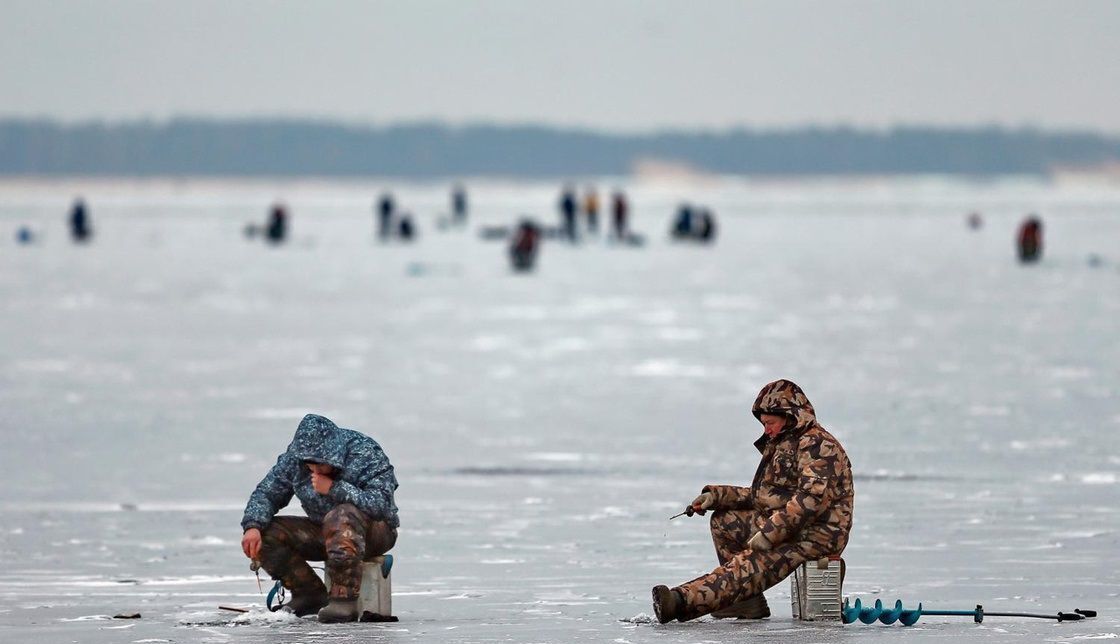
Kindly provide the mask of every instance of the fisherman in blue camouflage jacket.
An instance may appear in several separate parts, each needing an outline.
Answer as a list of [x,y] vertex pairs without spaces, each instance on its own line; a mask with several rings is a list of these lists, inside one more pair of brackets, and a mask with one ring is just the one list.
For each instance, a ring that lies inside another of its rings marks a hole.
[[[341,428],[325,417],[309,414],[302,419],[290,445],[250,496],[241,524],[244,531],[242,546],[247,556],[290,590],[291,599],[284,608],[302,617],[317,612],[320,622],[354,621],[359,617],[357,602],[361,578],[361,562],[386,553],[396,542],[399,519],[393,495],[398,486],[391,463],[376,441],[358,432]],[[306,561],[324,561],[333,583],[329,595],[325,586]],[[275,516],[294,496],[298,497],[307,517]]]

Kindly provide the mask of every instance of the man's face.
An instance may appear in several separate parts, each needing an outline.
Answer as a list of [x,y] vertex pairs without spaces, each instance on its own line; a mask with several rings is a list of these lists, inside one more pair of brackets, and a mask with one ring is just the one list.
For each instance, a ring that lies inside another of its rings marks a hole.
[[307,465],[311,472],[323,475],[329,475],[333,473],[334,469],[332,466],[325,464],[308,462]]
[[784,416],[764,413],[760,415],[760,420],[763,426],[764,432],[767,436],[772,438],[777,436],[782,430],[786,423],[786,417]]

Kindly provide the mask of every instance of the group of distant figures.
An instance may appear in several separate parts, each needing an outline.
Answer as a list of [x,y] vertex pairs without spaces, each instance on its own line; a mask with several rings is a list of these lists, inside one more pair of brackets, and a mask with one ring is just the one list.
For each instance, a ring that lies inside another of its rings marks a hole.
[[[574,243],[581,237],[579,220],[582,215],[587,234],[597,234],[599,225],[599,200],[594,187],[584,193],[581,206],[574,189],[568,185],[562,191],[558,205],[561,217],[560,229],[546,229],[531,219],[524,217],[512,231],[503,228],[483,229],[483,236],[507,238],[511,266],[518,271],[527,271],[534,267],[542,240],[547,236],[561,238]],[[685,203],[680,206],[670,229],[671,239],[709,243],[716,239],[716,219],[709,209]],[[392,193],[384,193],[374,205],[376,234],[382,240],[395,239],[409,242],[418,234],[411,212],[398,212]],[[1032,263],[1041,260],[1043,247],[1043,225],[1039,215],[1031,214],[1020,225],[1016,238],[1017,255],[1021,263]],[[287,206],[277,202],[270,209],[265,225],[251,224],[244,229],[248,237],[261,237],[270,244],[281,244],[288,238],[289,220]],[[639,246],[643,239],[629,229],[630,206],[624,191],[617,190],[612,193],[612,240]],[[71,237],[75,243],[87,243],[93,238],[93,231],[89,209],[84,199],[78,197],[71,208],[68,220]],[[462,186],[456,184],[451,193],[450,225],[461,226],[466,224],[468,213],[467,192]],[[16,237],[18,244],[33,244],[36,236],[30,227],[23,226],[17,230]],[[975,231],[983,227],[983,218],[977,211],[967,216],[967,225]]]
[[[599,232],[599,211],[600,205],[597,189],[589,186],[580,201],[573,186],[566,186],[562,191],[558,204],[561,220],[561,230],[568,240],[574,242],[580,238],[579,218],[582,215],[586,225],[587,234],[596,236]],[[629,219],[630,209],[629,202],[624,192],[617,190],[612,193],[611,202],[612,223],[611,228],[613,237],[616,241],[636,243],[636,236],[632,234],[629,228]]]
[[708,243],[715,241],[716,231],[716,224],[714,216],[709,208],[695,207],[686,203],[680,206],[669,235],[675,240],[693,241]]

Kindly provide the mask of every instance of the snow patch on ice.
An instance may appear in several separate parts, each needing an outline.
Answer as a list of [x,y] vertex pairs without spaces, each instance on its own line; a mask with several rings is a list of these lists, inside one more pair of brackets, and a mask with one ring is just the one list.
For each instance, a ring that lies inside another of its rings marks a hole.
[[630,375],[642,377],[669,377],[702,378],[709,375],[708,369],[699,365],[683,365],[672,359],[651,359],[638,364],[630,368]]
[[1011,449],[1019,451],[1042,451],[1052,449],[1068,447],[1071,444],[1069,440],[1061,438],[1043,438],[1036,440],[1014,440],[1009,443]]
[[1115,484],[1120,480],[1116,472],[1097,472],[1086,474],[1080,477],[1081,482],[1085,484],[1095,485],[1108,484]]
[[196,545],[218,546],[230,544],[230,542],[219,537],[211,535],[200,537],[193,537],[189,539],[189,543]]
[[214,611],[188,611],[177,614],[174,619],[180,626],[215,626],[248,625],[262,626],[295,623],[302,619],[291,613],[284,611],[272,612],[263,607],[253,605],[247,613],[242,613],[231,617],[229,613]]
[[704,336],[700,329],[683,327],[668,326],[660,328],[657,333],[659,338],[668,341],[683,342],[700,341]]
[[641,625],[652,624],[656,623],[656,618],[653,616],[643,612],[630,617],[620,619],[619,622]]
[[526,457],[531,460],[553,462],[577,462],[583,460],[583,454],[579,453],[565,452],[539,452],[530,454]]
[[1010,415],[1010,410],[1007,406],[997,405],[992,406],[984,405],[973,405],[968,408],[968,413],[973,416],[990,417],[1005,417]]
[[306,408],[265,408],[248,412],[245,417],[249,419],[260,420],[276,420],[280,419],[287,420],[300,420],[307,412]]

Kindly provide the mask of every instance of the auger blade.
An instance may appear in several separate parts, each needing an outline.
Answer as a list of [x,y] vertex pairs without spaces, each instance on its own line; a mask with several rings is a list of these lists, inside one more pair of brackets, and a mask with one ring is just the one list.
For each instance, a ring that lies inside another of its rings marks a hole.
[[901,600],[896,600],[894,608],[888,610],[884,610],[879,617],[879,621],[884,624],[889,625],[899,620],[904,610]]
[[874,607],[870,608],[865,608],[860,612],[859,619],[863,624],[872,624],[877,620],[883,611],[882,600],[876,599]]

